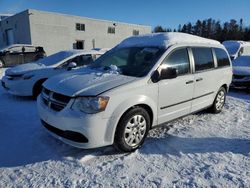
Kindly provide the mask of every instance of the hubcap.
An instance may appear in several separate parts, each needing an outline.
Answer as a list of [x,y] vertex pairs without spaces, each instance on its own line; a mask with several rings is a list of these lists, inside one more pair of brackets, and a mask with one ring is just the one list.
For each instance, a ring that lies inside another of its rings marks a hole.
[[135,115],[129,120],[125,128],[124,135],[125,140],[126,144],[132,147],[139,145],[143,138],[144,138],[146,131],[146,122],[145,118],[141,115]]
[[215,106],[217,110],[221,110],[223,108],[225,100],[225,93],[222,91],[220,91],[217,96]]

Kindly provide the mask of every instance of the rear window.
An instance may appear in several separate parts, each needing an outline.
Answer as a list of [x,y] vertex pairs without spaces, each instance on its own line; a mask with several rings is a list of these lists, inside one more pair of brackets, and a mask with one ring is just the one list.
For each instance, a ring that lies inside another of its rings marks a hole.
[[229,66],[230,64],[230,63],[227,53],[222,49],[216,48],[214,49],[217,60],[218,67],[220,67]]
[[193,55],[195,64],[195,71],[201,71],[209,69],[214,68],[214,64],[212,52],[210,48],[196,47],[198,48],[192,48]]

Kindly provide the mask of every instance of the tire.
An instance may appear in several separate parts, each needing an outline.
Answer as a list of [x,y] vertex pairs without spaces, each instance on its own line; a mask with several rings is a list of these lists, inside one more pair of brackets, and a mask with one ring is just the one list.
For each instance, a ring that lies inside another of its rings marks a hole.
[[221,112],[224,106],[226,98],[226,91],[224,87],[221,87],[218,92],[214,100],[213,104],[210,109],[211,112],[216,114]]
[[130,110],[123,115],[117,126],[115,135],[114,146],[119,150],[125,152],[131,152],[139,148],[143,143],[148,133],[150,125],[150,117],[146,110],[140,107],[135,107]]

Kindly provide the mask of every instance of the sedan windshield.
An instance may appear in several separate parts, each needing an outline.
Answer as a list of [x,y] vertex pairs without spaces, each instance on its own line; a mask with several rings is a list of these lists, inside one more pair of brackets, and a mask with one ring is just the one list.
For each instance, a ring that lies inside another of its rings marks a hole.
[[235,55],[238,51],[240,47],[240,44],[238,43],[228,43],[224,44],[224,45],[228,52],[230,56]]
[[41,59],[36,62],[36,63],[41,64],[45,64],[43,65],[50,66],[56,64],[61,61],[73,55],[73,52],[67,51],[60,51],[60,52],[53,54],[47,57]]
[[165,49],[161,49],[156,47],[130,47],[128,48],[116,48],[108,52],[95,61],[96,62],[91,65],[90,64],[90,68],[99,68],[97,69],[104,68],[102,69],[107,70],[111,67],[116,67],[119,73],[124,75],[137,77],[141,77],[146,75],[151,69],[155,64],[160,57],[164,53]]

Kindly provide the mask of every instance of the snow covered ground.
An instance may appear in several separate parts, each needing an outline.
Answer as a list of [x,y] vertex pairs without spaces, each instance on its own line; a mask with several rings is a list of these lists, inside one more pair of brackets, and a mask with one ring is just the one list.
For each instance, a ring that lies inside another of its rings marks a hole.
[[118,153],[111,147],[88,150],[77,149],[64,144],[50,136],[41,126],[36,109],[36,102],[29,98],[14,97],[8,94],[0,86],[0,187],[116,187],[233,187],[250,187],[250,94],[238,91],[230,92],[223,113],[215,115],[203,112],[183,118],[168,124],[169,128],[163,127],[151,131],[142,148],[133,153],[128,154]]

